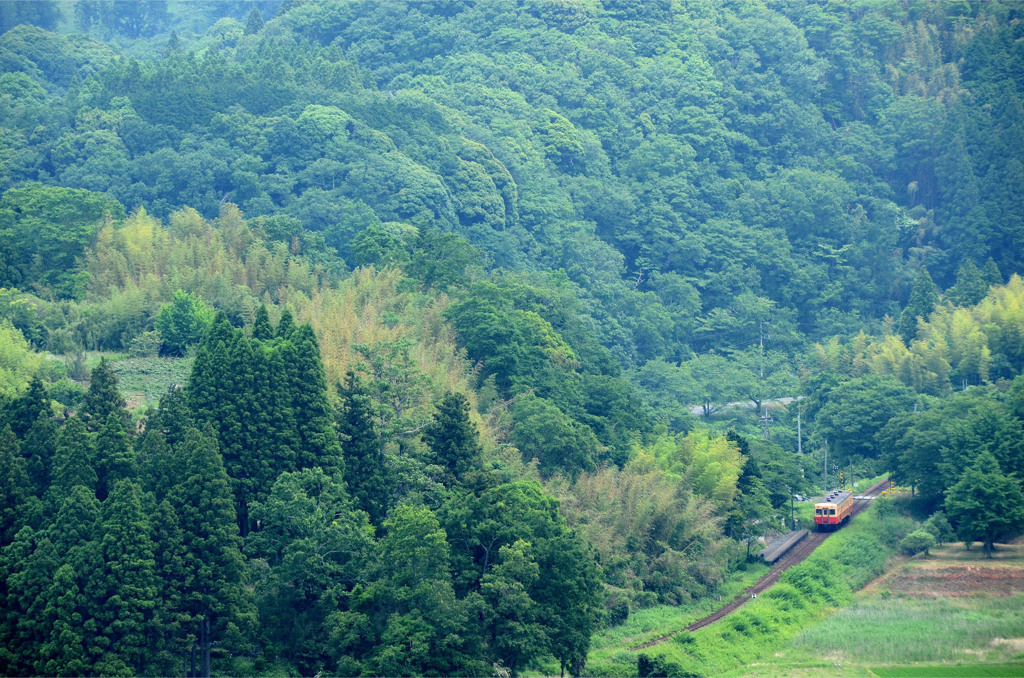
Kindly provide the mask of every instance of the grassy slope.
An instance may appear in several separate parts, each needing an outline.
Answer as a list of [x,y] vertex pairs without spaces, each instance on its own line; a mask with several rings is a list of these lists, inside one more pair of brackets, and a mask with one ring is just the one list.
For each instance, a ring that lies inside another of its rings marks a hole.
[[[867,511],[852,524],[829,539],[806,561],[788,571],[778,585],[725,620],[694,633],[683,633],[666,642],[646,650],[647,654],[661,656],[685,670],[707,675],[718,674],[749,665],[770,656],[804,628],[817,622],[833,608],[847,604],[852,600],[854,591],[881,573],[892,550],[893,540],[887,537],[901,528],[890,519],[879,518],[874,511]],[[637,653],[627,650],[636,640],[617,644],[597,638],[588,662],[587,672],[596,675],[635,675]]]
[[744,571],[736,572],[723,586],[719,593],[720,600],[709,598],[687,605],[653,607],[633,613],[625,623],[604,630],[594,637],[588,658],[587,673],[593,675],[634,676],[636,672],[636,653],[628,650],[628,648],[667,634],[685,629],[688,625],[712,612],[725,602],[730,600],[752,584],[770,570],[766,564],[753,564]]

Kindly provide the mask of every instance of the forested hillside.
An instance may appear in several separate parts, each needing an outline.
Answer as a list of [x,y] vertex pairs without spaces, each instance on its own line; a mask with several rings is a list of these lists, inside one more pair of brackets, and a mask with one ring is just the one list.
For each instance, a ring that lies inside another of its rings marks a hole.
[[656,0],[186,1],[46,0],[0,3],[0,469],[3,475],[0,575],[0,671],[7,675],[150,674],[471,675],[538,670],[584,672],[591,634],[641,608],[711,597],[768,532],[789,523],[791,498],[885,471],[916,489],[922,516],[945,510],[964,539],[991,541],[1019,527],[973,516],[970,493],[996,486],[1014,506],[1024,480],[1024,41],[1017,3],[923,0],[865,2]]

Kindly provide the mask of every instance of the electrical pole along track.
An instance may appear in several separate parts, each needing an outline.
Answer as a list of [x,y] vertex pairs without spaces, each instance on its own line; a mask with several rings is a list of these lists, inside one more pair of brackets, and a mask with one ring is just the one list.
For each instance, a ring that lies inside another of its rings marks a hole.
[[[689,625],[686,630],[695,631],[711,624],[725,617],[741,607],[755,595],[767,590],[780,579],[784,571],[803,561],[826,539],[834,532],[811,532],[784,555],[778,559],[769,572],[729,603],[711,614]],[[669,640],[680,631],[677,631],[629,648],[632,651],[642,650]],[[886,479],[869,488],[862,496],[877,496],[883,490],[890,486],[890,481]],[[870,505],[870,499],[856,499],[851,514],[851,520]]]

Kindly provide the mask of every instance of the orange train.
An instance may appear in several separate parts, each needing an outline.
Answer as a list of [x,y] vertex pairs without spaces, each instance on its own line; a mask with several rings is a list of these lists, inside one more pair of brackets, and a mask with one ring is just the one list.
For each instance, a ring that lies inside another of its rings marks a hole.
[[851,517],[853,506],[853,493],[845,490],[834,490],[824,497],[823,501],[815,504],[814,521],[818,531],[834,530],[847,521]]

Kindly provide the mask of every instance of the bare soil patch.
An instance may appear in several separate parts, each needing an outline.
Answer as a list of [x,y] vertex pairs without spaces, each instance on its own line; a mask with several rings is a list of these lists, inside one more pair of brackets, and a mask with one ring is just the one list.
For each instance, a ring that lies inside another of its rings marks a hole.
[[959,597],[983,594],[1006,596],[1024,593],[1024,545],[999,545],[992,559],[984,559],[978,547],[968,551],[958,544],[934,550],[929,557],[918,556],[872,583],[867,589],[873,592],[888,591],[894,594],[918,597]]

